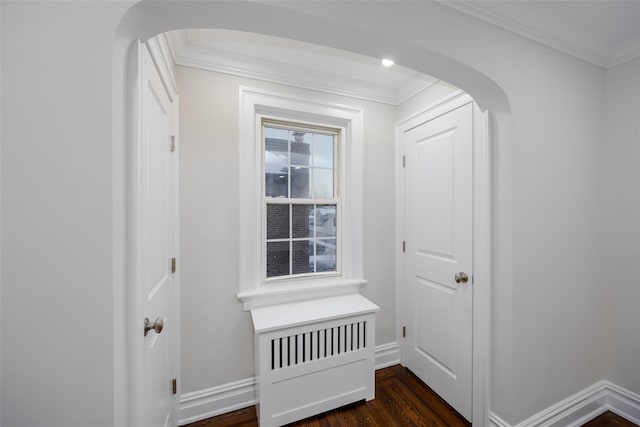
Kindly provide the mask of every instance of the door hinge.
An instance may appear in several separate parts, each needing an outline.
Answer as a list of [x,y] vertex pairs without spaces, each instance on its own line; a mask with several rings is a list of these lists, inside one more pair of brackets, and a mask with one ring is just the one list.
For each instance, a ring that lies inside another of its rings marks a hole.
[[177,379],[175,378],[171,380],[172,392],[173,395],[176,395],[177,393]]
[[175,135],[171,135],[170,140],[170,151],[173,152],[175,151]]
[[403,253],[406,252],[406,241],[403,241],[402,244],[402,251]]
[[403,326],[402,329],[402,337],[405,338],[406,336],[406,326]]
[[171,273],[175,273],[176,271],[176,259],[175,257],[171,259]]
[[402,165],[404,169],[406,166],[406,157],[404,154],[402,157]]

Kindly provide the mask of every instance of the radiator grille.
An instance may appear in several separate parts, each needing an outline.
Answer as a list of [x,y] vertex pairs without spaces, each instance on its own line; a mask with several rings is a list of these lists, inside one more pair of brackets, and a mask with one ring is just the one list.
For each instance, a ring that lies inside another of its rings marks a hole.
[[275,370],[310,362],[316,360],[340,355],[345,353],[366,348],[366,321],[362,321],[329,328],[271,339],[271,369]]

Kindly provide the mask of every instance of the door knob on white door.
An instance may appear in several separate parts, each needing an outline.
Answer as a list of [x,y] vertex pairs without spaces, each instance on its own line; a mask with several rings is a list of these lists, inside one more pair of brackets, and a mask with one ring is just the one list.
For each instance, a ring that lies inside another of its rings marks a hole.
[[158,317],[155,322],[151,323],[149,319],[147,318],[144,319],[144,336],[146,337],[149,331],[154,330],[158,335],[162,332],[164,324],[162,317]]
[[462,283],[464,284],[468,282],[468,276],[466,273],[462,272],[458,273],[456,273],[454,277],[456,283]]

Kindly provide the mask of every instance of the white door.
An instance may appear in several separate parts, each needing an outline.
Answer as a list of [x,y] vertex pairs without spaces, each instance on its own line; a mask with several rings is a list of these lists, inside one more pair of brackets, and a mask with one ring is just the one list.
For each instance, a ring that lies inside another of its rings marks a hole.
[[407,334],[405,345],[405,361],[408,368],[412,371],[468,420],[471,420],[472,396],[472,143],[472,103],[467,103],[445,114],[431,119],[403,133],[403,142],[406,159],[405,172],[405,274]]
[[176,371],[174,349],[178,332],[173,312],[174,276],[172,269],[172,259],[174,255],[174,174],[175,160],[172,153],[172,104],[145,45],[139,44],[137,57],[139,65],[137,76],[138,134],[130,156],[131,192],[129,201],[132,205],[132,218],[129,231],[132,235],[131,256],[131,269],[134,273],[130,286],[135,288],[131,323],[133,337],[132,360],[132,374],[131,418],[133,427],[156,427],[177,426],[173,381]]

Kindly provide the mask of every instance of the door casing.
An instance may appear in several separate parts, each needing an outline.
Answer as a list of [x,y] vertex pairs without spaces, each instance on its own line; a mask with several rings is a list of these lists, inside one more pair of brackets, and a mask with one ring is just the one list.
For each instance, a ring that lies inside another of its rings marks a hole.
[[[492,246],[491,237],[491,148],[489,130],[489,112],[483,112],[478,108],[477,103],[473,102],[473,234],[473,291],[472,364],[472,422],[474,426],[488,426],[489,419],[490,377],[490,354],[491,250]],[[408,324],[403,314],[405,305],[404,254],[402,250],[404,238],[404,185],[403,160],[404,150],[402,140],[403,132],[473,100],[469,95],[460,90],[398,122],[396,126],[395,148],[396,152],[396,176],[395,191],[396,217],[395,226],[396,260],[395,258],[397,340],[399,344],[402,365],[406,367],[404,342],[402,336],[402,327]]]

